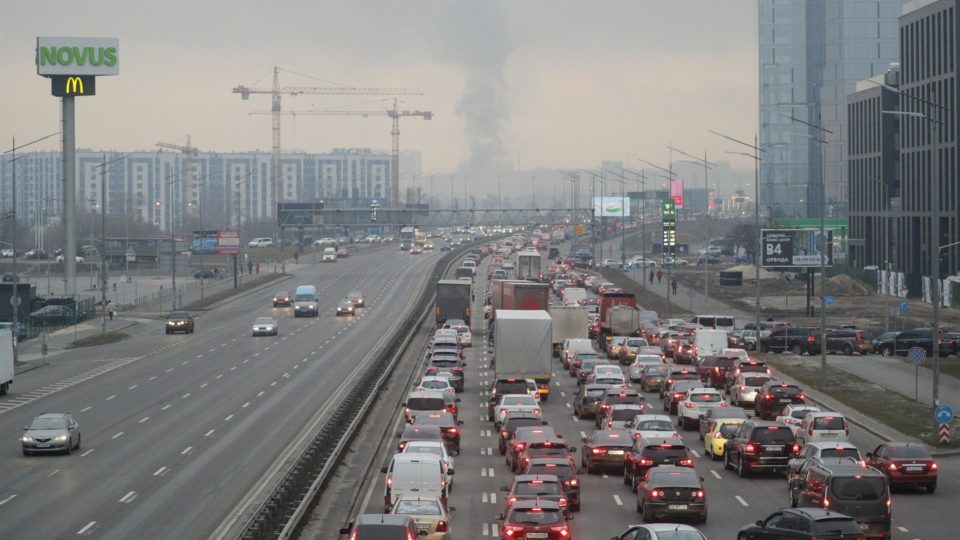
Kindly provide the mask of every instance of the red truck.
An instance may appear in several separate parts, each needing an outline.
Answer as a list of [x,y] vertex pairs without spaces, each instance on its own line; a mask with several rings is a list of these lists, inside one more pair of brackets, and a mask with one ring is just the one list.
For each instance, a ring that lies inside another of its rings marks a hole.
[[517,280],[493,280],[492,304],[493,308],[491,318],[495,318],[496,310],[548,310],[549,288],[548,284]]
[[610,308],[616,305],[626,305],[637,309],[637,304],[635,295],[630,293],[605,293],[600,295],[599,304],[599,316],[600,326],[599,330],[600,336],[605,339],[606,337],[611,336],[610,322]]

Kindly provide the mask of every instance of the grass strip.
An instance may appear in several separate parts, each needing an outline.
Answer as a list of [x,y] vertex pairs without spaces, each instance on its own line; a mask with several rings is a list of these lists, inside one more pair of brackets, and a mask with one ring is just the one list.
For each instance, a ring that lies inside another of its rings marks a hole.
[[97,334],[81,338],[72,342],[71,344],[71,348],[92,346],[104,345],[119,342],[129,337],[128,334],[117,331],[111,331],[104,334]]
[[252,279],[246,278],[236,289],[231,287],[209,295],[205,295],[202,306],[199,299],[182,308],[189,311],[193,311],[206,308],[216,303],[273,281],[287,276],[287,274],[277,273],[268,273],[256,277]]

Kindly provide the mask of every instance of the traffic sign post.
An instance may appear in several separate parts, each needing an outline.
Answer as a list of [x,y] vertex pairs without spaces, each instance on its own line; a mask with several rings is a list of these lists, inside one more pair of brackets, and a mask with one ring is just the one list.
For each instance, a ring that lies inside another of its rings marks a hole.
[[938,431],[938,440],[940,444],[945,445],[949,443],[951,439],[950,432],[950,424],[944,424],[939,424]]
[[835,297],[831,295],[827,295],[824,300],[827,306],[831,306],[834,305],[835,301]]
[[952,407],[945,404],[936,406],[934,412],[935,419],[938,424],[937,435],[940,444],[948,444],[951,438],[950,433],[950,423],[952,422],[954,415]]
[[908,349],[908,357],[911,363],[913,363],[915,367],[915,402],[919,403],[919,368],[923,363],[926,356],[925,349],[916,346]]

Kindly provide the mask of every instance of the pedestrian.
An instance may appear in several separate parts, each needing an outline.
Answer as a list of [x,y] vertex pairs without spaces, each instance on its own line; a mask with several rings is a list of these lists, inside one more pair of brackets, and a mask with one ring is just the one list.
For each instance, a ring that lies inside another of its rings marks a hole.
[[254,265],[253,261],[249,260],[248,260],[247,264],[248,268],[248,274],[252,274],[253,272],[253,265]]
[[677,293],[678,283],[676,279],[677,278],[672,278],[671,282],[672,292],[675,297]]
[[294,256],[295,262],[296,264],[298,261],[298,252],[294,252]]
[[649,273],[649,283],[652,284],[654,279],[654,271],[652,268]]
[[114,309],[112,306],[107,309],[109,309],[108,311],[109,319],[112,321],[114,319],[115,311],[114,313]]
[[657,270],[656,275],[657,279],[657,283],[660,284],[662,281],[663,274],[662,270]]
[[260,263],[256,263],[256,274],[259,275],[260,271]]

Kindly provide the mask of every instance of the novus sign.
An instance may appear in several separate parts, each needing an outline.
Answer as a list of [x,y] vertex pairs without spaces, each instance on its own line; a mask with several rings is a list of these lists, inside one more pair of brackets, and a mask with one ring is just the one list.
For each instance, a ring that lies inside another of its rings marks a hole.
[[38,37],[36,52],[37,73],[42,76],[66,75],[81,76],[111,76],[119,74],[119,38],[43,37]]

